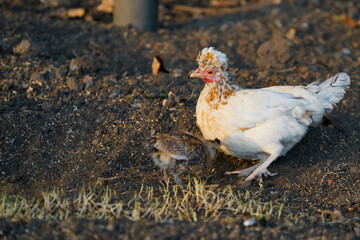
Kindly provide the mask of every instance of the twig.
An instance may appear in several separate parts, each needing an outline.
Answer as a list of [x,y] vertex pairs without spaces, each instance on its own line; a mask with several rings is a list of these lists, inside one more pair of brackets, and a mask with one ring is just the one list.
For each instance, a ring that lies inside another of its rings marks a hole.
[[246,6],[229,8],[229,7],[220,8],[210,7],[195,7],[183,5],[175,5],[173,8],[174,11],[180,11],[187,12],[193,14],[200,14],[213,15],[220,14],[237,13],[251,11],[256,11],[265,8],[275,6],[279,5],[278,4],[264,3],[262,4],[254,4]]

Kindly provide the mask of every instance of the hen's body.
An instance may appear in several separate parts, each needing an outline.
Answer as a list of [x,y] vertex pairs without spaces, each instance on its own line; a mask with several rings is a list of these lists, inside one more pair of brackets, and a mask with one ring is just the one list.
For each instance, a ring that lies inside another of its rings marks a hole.
[[[271,162],[281,155],[285,155],[295,144],[299,142],[306,133],[309,126],[318,125],[325,111],[330,111],[336,103],[342,99],[346,89],[350,85],[350,80],[347,74],[341,73],[334,76],[321,84],[315,83],[305,86],[282,86],[259,89],[242,89],[235,83],[234,78],[230,71],[219,68],[215,64],[209,65],[209,60],[204,61],[204,55],[212,52],[216,55],[211,58],[221,61],[221,55],[216,59],[217,50],[206,48],[198,63],[205,69],[211,68],[211,74],[217,73],[215,80],[211,82],[211,76],[203,80],[207,82],[198,100],[196,109],[197,123],[205,138],[209,140],[217,138],[222,142],[221,149],[226,153],[239,158],[254,160],[260,160],[259,164],[247,169],[227,173],[230,174],[235,173],[241,176],[248,176],[248,182],[256,177],[272,175],[267,169]],[[201,72],[201,67],[196,71]]]

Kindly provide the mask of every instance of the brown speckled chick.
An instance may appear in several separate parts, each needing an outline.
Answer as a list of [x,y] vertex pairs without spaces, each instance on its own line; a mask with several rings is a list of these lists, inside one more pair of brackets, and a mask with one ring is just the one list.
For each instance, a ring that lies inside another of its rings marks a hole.
[[214,160],[220,145],[220,141],[215,141],[211,142],[206,140],[201,136],[194,135],[187,132],[182,132],[180,133],[173,133],[169,134],[161,133],[155,134],[156,142],[153,146],[159,151],[151,153],[151,156],[155,164],[164,171],[164,179],[167,183],[168,179],[167,170],[172,174],[176,183],[180,185],[184,185],[183,180],[178,176],[188,170],[192,172],[196,171],[196,175],[198,170],[202,170],[205,168]]

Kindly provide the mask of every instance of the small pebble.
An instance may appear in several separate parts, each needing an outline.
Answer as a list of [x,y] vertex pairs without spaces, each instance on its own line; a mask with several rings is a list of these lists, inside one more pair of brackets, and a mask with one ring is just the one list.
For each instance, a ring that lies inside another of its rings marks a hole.
[[346,55],[346,56],[351,54],[351,50],[350,50],[347,48],[343,48],[342,51],[343,54]]
[[258,221],[254,218],[250,218],[250,219],[245,220],[243,224],[245,227],[252,226],[256,224],[257,222]]
[[22,40],[17,46],[13,48],[13,53],[19,55],[25,54],[26,53],[30,51],[31,49],[31,43],[27,40]]

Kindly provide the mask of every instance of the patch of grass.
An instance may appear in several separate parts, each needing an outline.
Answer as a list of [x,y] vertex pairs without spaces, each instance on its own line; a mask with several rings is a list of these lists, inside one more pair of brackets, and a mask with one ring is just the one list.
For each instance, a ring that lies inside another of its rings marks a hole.
[[164,185],[156,187],[142,185],[141,189],[131,198],[126,200],[119,197],[116,191],[106,188],[101,188],[97,186],[89,189],[82,188],[76,195],[70,196],[66,194],[61,190],[57,189],[47,192],[43,192],[41,197],[29,199],[21,196],[9,197],[6,192],[1,197],[0,204],[0,217],[32,218],[39,219],[55,219],[64,220],[70,217],[107,219],[114,218],[127,218],[134,221],[145,219],[152,219],[156,221],[162,221],[184,220],[194,222],[201,220],[207,221],[211,219],[216,219],[223,215],[233,218],[239,218],[251,216],[259,219],[263,219],[267,220],[280,218],[282,214],[283,203],[263,202],[254,200],[254,195],[248,191],[242,192],[234,192],[230,186],[226,186],[222,188],[212,185],[206,185],[206,181],[201,181],[197,179],[192,179],[185,188],[177,185]]

